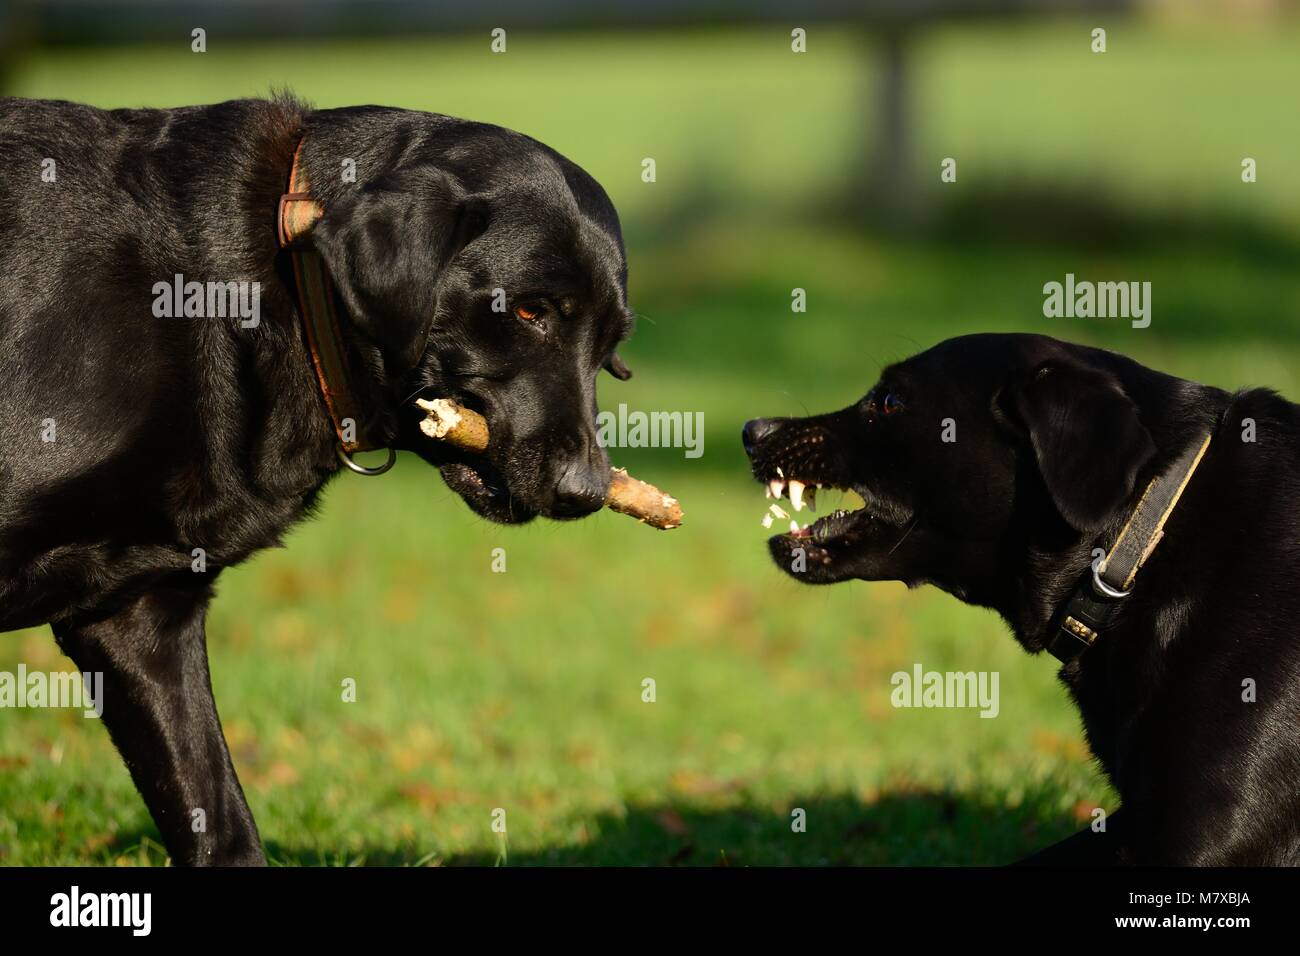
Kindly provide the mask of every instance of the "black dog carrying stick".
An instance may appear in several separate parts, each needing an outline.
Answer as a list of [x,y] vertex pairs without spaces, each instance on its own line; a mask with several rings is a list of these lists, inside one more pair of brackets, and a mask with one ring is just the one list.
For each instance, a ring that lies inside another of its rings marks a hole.
[[[604,505],[613,511],[634,517],[650,526],[663,530],[675,529],[682,523],[683,513],[677,500],[649,484],[632,477],[624,469],[614,468],[611,475],[611,485]],[[428,414],[420,424],[422,432],[432,438],[443,441],[463,450],[478,454],[486,450],[489,440],[488,426],[483,416],[449,399],[421,400],[415,403]]]

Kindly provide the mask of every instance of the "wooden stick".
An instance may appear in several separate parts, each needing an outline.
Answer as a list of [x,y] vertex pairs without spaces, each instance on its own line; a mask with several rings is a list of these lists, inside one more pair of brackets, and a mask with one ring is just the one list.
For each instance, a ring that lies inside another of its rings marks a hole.
[[[625,469],[613,468],[605,506],[618,513],[631,516],[653,527],[664,530],[676,528],[682,523],[683,513],[677,500],[649,484],[630,476]],[[468,452],[480,454],[488,448],[489,434],[486,419],[476,412],[448,399],[420,400],[415,403],[428,414],[420,424],[421,431],[431,438],[443,441]]]
[[427,417],[420,424],[421,431],[429,437],[445,441],[458,448],[474,453],[482,453],[487,449],[489,438],[486,418],[448,399],[437,399],[430,401],[419,399],[415,404],[427,413]]

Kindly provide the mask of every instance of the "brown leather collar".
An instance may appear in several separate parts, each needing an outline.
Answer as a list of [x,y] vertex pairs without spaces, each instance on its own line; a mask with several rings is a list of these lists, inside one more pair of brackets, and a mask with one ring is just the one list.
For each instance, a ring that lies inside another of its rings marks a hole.
[[346,347],[339,318],[340,304],[324,261],[307,239],[312,228],[324,213],[324,208],[310,194],[310,184],[300,161],[304,140],[300,140],[295,150],[289,176],[288,191],[280,197],[278,212],[279,245],[290,252],[306,337],[322,396],[338,436],[340,457],[348,467],[361,473],[379,473],[378,469],[364,469],[349,459],[350,453],[383,447],[373,442],[365,430],[359,402],[351,389]]

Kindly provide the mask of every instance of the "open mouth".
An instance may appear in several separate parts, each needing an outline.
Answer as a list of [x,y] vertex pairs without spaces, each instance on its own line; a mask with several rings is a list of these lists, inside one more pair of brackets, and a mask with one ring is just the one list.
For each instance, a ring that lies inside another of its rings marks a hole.
[[858,477],[854,463],[848,458],[833,432],[825,426],[799,428],[789,421],[764,440],[752,440],[747,447],[756,480],[764,485],[768,504],[760,522],[764,528],[777,532],[768,539],[769,552],[779,567],[806,583],[829,583],[860,574],[864,560],[887,557],[907,535],[915,520],[912,510]]
[[[777,534],[772,541],[781,539],[819,551],[850,547],[859,543],[890,524],[871,508],[869,492],[858,486],[806,478],[787,478],[782,468],[777,468],[777,475],[764,480],[766,497],[772,501],[762,519],[763,528],[779,527],[781,522],[788,522],[789,530]],[[822,504],[829,507],[824,516],[802,524],[799,519],[805,508],[815,514],[819,496],[823,499]],[[782,506],[783,501],[789,504],[789,510]]]
[[895,496],[888,486],[893,476],[880,473],[879,455],[854,444],[853,419],[845,420],[842,412],[805,419],[755,419],[745,424],[743,435],[754,478],[765,487],[768,504],[760,522],[764,528],[777,531],[767,542],[771,558],[784,572],[806,584],[828,584],[850,579],[877,580],[897,578],[906,554],[895,555],[917,526],[917,513],[905,498]]

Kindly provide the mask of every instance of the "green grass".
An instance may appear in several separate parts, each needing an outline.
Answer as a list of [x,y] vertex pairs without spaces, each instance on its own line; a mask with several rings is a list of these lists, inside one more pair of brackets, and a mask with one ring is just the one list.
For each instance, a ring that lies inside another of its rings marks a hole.
[[[1075,830],[1116,799],[1093,767],[1051,662],[1025,657],[997,618],[934,591],[884,584],[805,589],[774,570],[762,545],[763,494],[748,479],[736,437],[744,418],[845,405],[870,385],[879,364],[976,329],[1039,331],[1117,348],[1162,370],[1221,385],[1266,384],[1300,397],[1300,309],[1287,245],[1300,187],[1277,168],[1300,154],[1298,125],[1279,115],[1300,63],[1296,29],[1224,34],[1129,25],[1113,31],[1105,60],[1079,56],[1076,24],[939,31],[920,48],[920,157],[958,155],[963,190],[988,180],[1087,183],[1140,217],[1173,208],[1253,222],[1277,239],[1265,251],[1200,235],[1107,247],[1010,239],[982,242],[889,240],[821,216],[856,162],[859,90],[869,69],[854,38],[814,31],[806,59],[789,56],[783,33],[517,38],[506,57],[491,58],[480,38],[293,48],[70,51],[32,57],[13,74],[11,92],[116,105],[202,101],[256,93],[287,80],[320,105],[375,101],[462,114],[518,127],[555,145],[602,179],[625,216],[639,331],[625,351],[637,378],[601,384],[603,406],[705,411],[705,456],[692,462],[675,450],[622,450],[615,457],[683,499],[688,524],[666,535],[606,513],[576,524],[503,529],[474,520],[427,468],[410,459],[379,481],[344,476],[330,486],[319,518],[294,530],[287,545],[222,576],[209,628],[214,685],[233,755],[273,862],[284,864],[551,863],[646,864],[1004,863]],[[70,713],[28,710],[0,713],[0,863],[160,864],[166,857],[103,728]],[[1155,288],[1153,327],[1042,318],[1040,287],[1070,270],[1083,277],[1150,279]],[[1001,714],[891,708],[890,674],[913,666],[1001,673]],[[44,628],[0,639],[0,670],[66,666]],[[1250,192],[1234,179],[1241,154],[1261,159],[1261,182]],[[658,159],[659,183],[639,182],[640,159]],[[809,312],[791,315],[790,289],[808,289]],[[493,809],[507,811],[508,843],[491,830]],[[807,833],[791,832],[793,809],[807,810]],[[495,547],[506,548],[507,573],[490,570]],[[641,702],[642,679],[656,680],[657,702]],[[358,701],[341,701],[343,679],[356,679]]]
[[[608,514],[574,526],[502,530],[472,520],[416,461],[404,461],[386,482],[338,481],[328,492],[324,518],[300,528],[285,550],[264,555],[225,577],[210,625],[214,682],[235,760],[273,859],[282,862],[493,862],[498,850],[489,815],[507,809],[510,861],[668,862],[692,846],[689,862],[815,862],[1000,861],[1070,828],[1075,804],[1107,798],[1085,761],[1073,715],[1061,704],[1049,668],[1021,656],[995,618],[932,593],[908,594],[901,584],[805,590],[772,570],[760,545],[762,497],[738,480],[689,482],[689,526],[660,535]],[[159,853],[137,845],[153,831],[100,726],[62,712],[16,711],[5,715],[0,800],[7,809],[0,841],[7,862],[161,861]],[[1000,670],[1003,712],[993,721],[956,711],[895,711],[888,705],[889,675],[919,660],[928,667]],[[6,640],[2,662],[49,668],[62,663],[46,633],[37,631]],[[790,832],[791,808],[809,811],[808,833]],[[490,571],[495,546],[507,549],[507,573]],[[655,679],[657,702],[642,703],[641,682]],[[356,680],[357,702],[341,701],[343,679]]]

